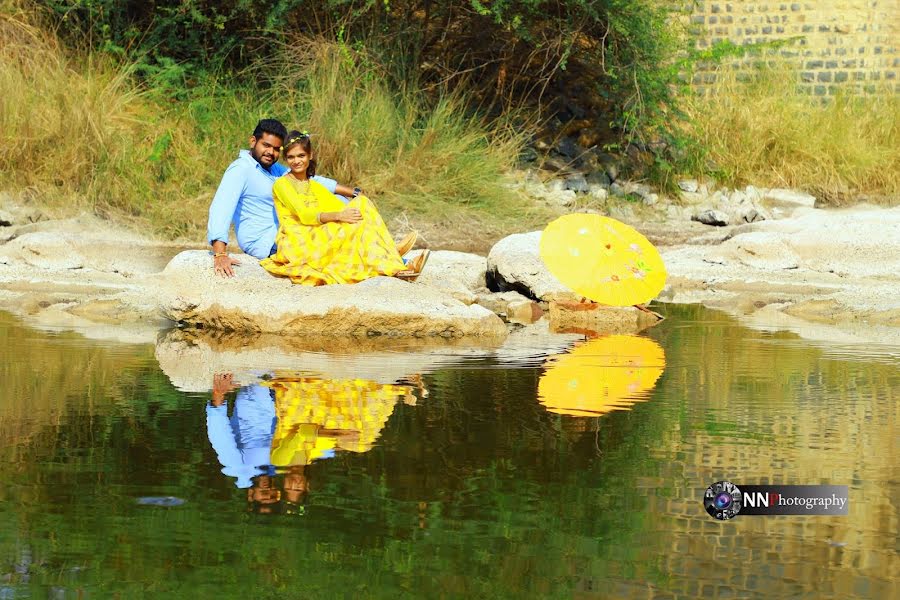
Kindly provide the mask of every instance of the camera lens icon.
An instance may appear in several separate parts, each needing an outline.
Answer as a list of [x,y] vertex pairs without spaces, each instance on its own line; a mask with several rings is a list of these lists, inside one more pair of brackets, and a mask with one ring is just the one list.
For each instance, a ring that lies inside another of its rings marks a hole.
[[714,501],[715,507],[719,510],[724,510],[730,508],[733,503],[732,497],[729,493],[723,492],[716,496]]
[[704,505],[708,514],[718,520],[727,520],[732,518],[739,513],[742,505],[742,494],[737,486],[727,481],[719,481],[709,486],[704,495]]

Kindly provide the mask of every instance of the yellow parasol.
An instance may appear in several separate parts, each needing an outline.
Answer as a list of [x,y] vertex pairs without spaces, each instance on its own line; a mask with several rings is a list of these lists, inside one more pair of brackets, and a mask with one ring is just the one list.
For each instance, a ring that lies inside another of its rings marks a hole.
[[550,272],[562,283],[577,293],[597,303],[616,306],[628,306],[646,303],[655,298],[665,285],[666,273],[663,261],[655,247],[641,234],[629,226],[611,218],[593,214],[569,214],[561,217],[550,223],[541,234],[540,255]]
[[627,409],[637,402],[646,401],[665,367],[665,357],[663,349],[651,339],[630,335],[612,335],[591,340],[566,353],[551,358],[538,386],[538,399],[550,412],[576,416],[597,416],[614,410]]

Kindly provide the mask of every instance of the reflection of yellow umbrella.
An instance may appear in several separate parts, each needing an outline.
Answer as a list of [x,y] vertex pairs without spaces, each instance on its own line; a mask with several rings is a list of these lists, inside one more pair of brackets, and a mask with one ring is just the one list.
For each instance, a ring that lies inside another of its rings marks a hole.
[[550,412],[578,416],[598,416],[610,411],[629,408],[635,403],[647,400],[654,385],[665,369],[665,356],[662,348],[653,340],[643,337],[628,335],[613,335],[591,340],[565,354],[552,357],[549,365],[539,382],[538,391],[539,400]]
[[540,255],[549,270],[561,282],[577,293],[598,303],[616,306],[628,306],[645,303],[655,298],[665,285],[666,271],[659,253],[645,237],[631,227],[611,218],[593,214],[570,214],[559,218],[549,224],[541,234]]

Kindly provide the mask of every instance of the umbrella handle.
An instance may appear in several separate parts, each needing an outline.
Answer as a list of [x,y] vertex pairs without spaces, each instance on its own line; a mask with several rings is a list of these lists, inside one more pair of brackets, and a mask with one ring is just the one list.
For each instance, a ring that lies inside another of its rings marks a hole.
[[642,305],[638,305],[634,305],[634,307],[643,312],[653,315],[659,319],[660,321],[665,320],[664,316],[654,311],[653,311]]

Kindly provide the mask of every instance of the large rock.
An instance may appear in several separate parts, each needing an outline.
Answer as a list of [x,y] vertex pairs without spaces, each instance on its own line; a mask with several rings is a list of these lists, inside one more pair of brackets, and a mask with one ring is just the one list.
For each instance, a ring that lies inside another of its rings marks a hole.
[[81,269],[129,276],[155,273],[163,269],[176,246],[156,242],[130,232],[113,229],[108,223],[94,217],[83,216],[71,219],[37,222],[15,227],[15,238],[0,247],[0,261],[4,264],[23,264],[43,270],[60,271]]
[[517,291],[529,297],[543,301],[558,300],[577,300],[577,295],[549,272],[540,257],[539,250],[541,231],[510,235],[495,244],[488,255],[487,266],[489,288],[496,291]]
[[[476,302],[476,292],[486,286],[486,258],[475,254],[452,251],[433,251],[430,256],[425,268],[417,279],[417,283],[443,290],[456,299],[468,305]],[[407,256],[411,259],[419,255],[421,251],[413,251]]]
[[467,306],[438,289],[389,277],[377,277],[358,284],[311,287],[294,285],[287,279],[273,277],[260,267],[258,261],[244,255],[234,278],[224,279],[214,275],[208,251],[187,251],[175,256],[159,277],[160,309],[169,319],[185,325],[229,331],[262,332],[304,336],[403,337],[444,337],[483,336],[506,337],[506,328],[502,320],[490,311],[478,305]]

